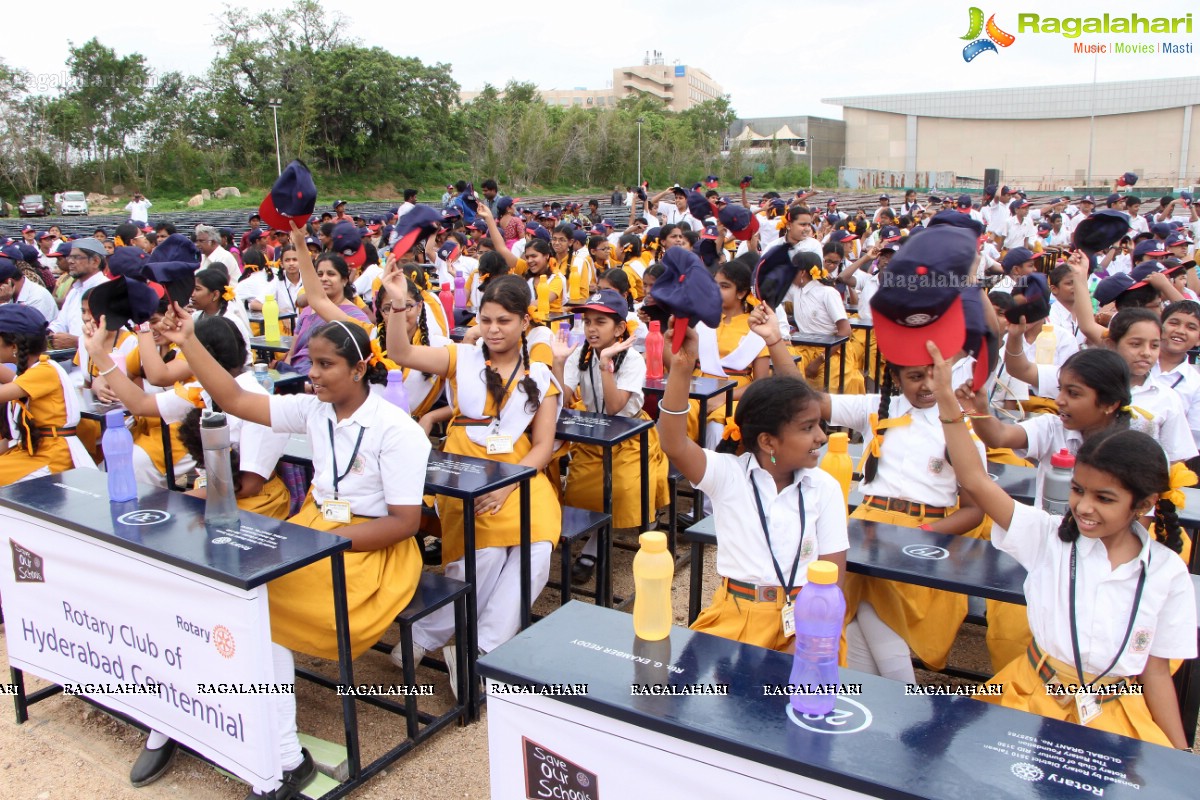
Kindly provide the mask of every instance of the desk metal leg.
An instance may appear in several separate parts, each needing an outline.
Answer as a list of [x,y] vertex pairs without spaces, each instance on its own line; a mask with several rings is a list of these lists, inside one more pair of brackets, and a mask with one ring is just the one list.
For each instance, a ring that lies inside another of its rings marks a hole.
[[[522,480],[519,488],[520,512],[520,541],[521,617],[521,628],[526,629],[531,623],[531,607],[532,603],[531,590],[532,575],[531,570],[531,479]],[[570,575],[562,576],[564,583],[570,581]]]
[[827,345],[824,348],[824,363],[823,367],[824,375],[824,390],[827,395],[830,391],[831,377],[830,368],[830,364],[832,353],[832,348]]
[[841,353],[839,375],[839,394],[844,394],[845,390],[845,379],[846,357],[846,343],[841,344]]
[[694,622],[701,610],[704,563],[705,555],[705,545],[698,541],[693,541],[691,545],[691,557],[689,587],[689,613],[688,624],[690,625]]
[[[350,637],[346,583],[343,553],[339,552],[331,557],[332,583],[339,668],[339,678],[341,685],[348,689],[354,685],[353,670],[353,658]],[[355,697],[348,692],[342,699],[349,779],[353,781],[359,777],[361,770],[361,757]]]
[[17,724],[22,724],[28,720],[28,706],[23,677],[23,671],[19,669],[10,667],[10,679],[15,689],[13,697],[14,701],[14,707]]
[[168,489],[174,491],[178,489],[175,482],[175,476],[169,424],[164,420],[160,420],[159,424],[161,432],[164,456],[166,484]]
[[[641,472],[640,493],[641,515],[641,531],[644,532],[649,529],[651,516],[656,509],[650,509],[650,494],[649,455],[648,451],[649,443],[649,430],[642,432],[639,437],[640,451],[639,464]],[[671,550],[673,554],[673,541]]]
[[610,520],[605,530],[598,531],[594,534],[600,537],[598,552],[596,587],[596,604],[611,608],[611,572],[612,568],[613,512],[613,447],[607,445],[603,450],[602,462],[603,470],[603,511],[608,514]]
[[467,646],[466,660],[467,668],[467,716],[470,721],[479,720],[480,689],[476,662],[478,655],[478,600],[476,566],[476,539],[473,500],[463,499],[464,580],[472,587],[473,595],[466,604],[467,630],[466,640]]

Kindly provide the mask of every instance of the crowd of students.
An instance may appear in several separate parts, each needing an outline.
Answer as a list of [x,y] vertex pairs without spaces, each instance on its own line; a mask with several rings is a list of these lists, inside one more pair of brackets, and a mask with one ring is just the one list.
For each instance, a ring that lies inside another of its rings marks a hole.
[[[845,664],[912,683],[912,654],[934,669],[943,667],[967,608],[963,595],[844,574],[848,512],[840,485],[816,467],[828,426],[848,429],[864,440],[857,518],[990,539],[1030,570],[1028,611],[989,604],[989,646],[1007,704],[1178,747],[1185,746],[1167,662],[1196,656],[1195,618],[1185,563],[1191,545],[1175,517],[1188,462],[1196,467],[1200,382],[1187,354],[1200,344],[1200,282],[1194,268],[1195,207],[1172,196],[1146,217],[1127,216],[1128,234],[1094,259],[1062,249],[1039,305],[1036,262],[1094,213],[1095,199],[1033,201],[1006,187],[989,187],[977,209],[971,198],[880,199],[878,210],[846,214],[805,194],[726,195],[701,187],[630,192],[631,217],[623,230],[574,203],[520,209],[489,182],[480,198],[465,184],[442,212],[417,203],[415,191],[387,216],[355,221],[340,200],[326,217],[288,231],[262,229],[255,214],[245,235],[200,226],[191,238],[167,224],[120,226],[113,240],[81,238],[56,246],[45,265],[18,242],[0,250],[0,273],[9,301],[0,305],[0,397],[7,402],[0,484],[98,463],[97,434],[79,421],[79,388],[122,403],[133,416],[139,480],[166,485],[161,425],[168,425],[176,476],[200,464],[200,412],[218,406],[232,417],[239,507],[347,536],[354,544],[346,564],[354,655],[376,642],[413,595],[420,572],[424,465],[433,434],[446,452],[533,467],[532,596],[547,584],[563,504],[603,510],[601,451],[555,441],[562,408],[659,421],[649,444],[650,476],[640,475],[637,439],[614,453],[613,506],[618,529],[640,525],[640,481],[648,480],[652,513],[667,504],[667,459],[709,499],[716,521],[721,588],[693,627],[781,651],[794,646],[780,618],[804,583],[806,564],[819,558],[839,564],[848,601]],[[971,229],[970,280],[991,286],[987,311],[1003,355],[978,391],[962,387],[973,361],[876,364],[876,348],[849,321],[872,322],[872,302],[890,267],[939,224]],[[519,508],[511,485],[475,500],[479,651],[492,651],[520,629]],[[666,392],[655,410],[646,404],[646,330],[671,319],[652,291],[668,264],[703,264],[720,290],[720,322],[691,327],[679,351],[663,353]],[[276,678],[293,681],[292,652],[336,656],[329,575],[313,566],[270,584]],[[294,343],[274,366],[308,376],[306,394],[270,396],[250,372],[250,318],[271,297],[294,320]],[[1143,684],[1145,696],[1124,695],[1088,720],[1029,689],[1048,668],[1064,682],[1124,680]],[[1041,482],[1052,454],[1065,448],[1079,459],[1070,513],[1061,519],[1040,512]],[[288,433],[306,433],[313,445],[313,480],[297,511],[278,465]],[[296,738],[294,701],[280,699],[283,795],[297,792],[315,770]],[[158,297],[144,324],[113,324],[109,279],[145,279]],[[1036,507],[1017,504],[986,478],[987,459],[1038,466]],[[463,578],[463,507],[456,501],[437,505],[445,573]],[[769,259],[792,264],[797,278],[776,308],[757,301],[754,271]],[[734,379],[734,414],[687,399],[694,375]],[[166,771],[175,745],[155,732],[132,771],[134,785],[150,783]],[[452,638],[454,614],[447,608],[414,627],[415,661]],[[401,370],[412,413],[383,401],[380,390],[389,370]],[[549,325],[564,309],[582,315],[582,344]],[[564,579],[589,581],[598,555],[592,540]],[[829,362],[804,337],[849,337]],[[49,318],[35,284],[54,291],[56,281],[70,283]],[[464,302],[452,315],[437,294],[458,281]],[[1082,551],[1078,597],[1064,595],[1066,553],[1075,593],[1076,550]],[[1038,361],[1043,324],[1054,325],[1053,359]],[[79,354],[67,368],[48,358],[48,350],[76,346]],[[825,373],[846,376],[843,392],[827,393]],[[1129,195],[1113,195],[1110,208],[1136,208]],[[1014,305],[1025,309],[1018,323],[1003,322]]]

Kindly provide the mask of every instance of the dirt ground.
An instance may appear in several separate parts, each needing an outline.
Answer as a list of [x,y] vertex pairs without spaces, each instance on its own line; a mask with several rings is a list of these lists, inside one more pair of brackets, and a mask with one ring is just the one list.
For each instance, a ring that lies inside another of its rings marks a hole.
[[[87,797],[108,800],[156,800],[167,798],[194,800],[239,800],[249,792],[245,784],[224,775],[211,766],[188,755],[179,754],[171,771],[157,783],[141,789],[131,788],[127,774],[145,739],[139,731],[97,710],[81,700],[60,695],[33,706],[29,722],[18,726],[10,709],[0,712],[0,800],[76,800]],[[365,800],[423,800],[427,798],[489,798],[486,708],[481,722],[465,727],[449,727],[403,758],[351,796]],[[300,731],[331,741],[342,741],[339,698],[301,679],[296,688]],[[404,734],[403,719],[360,705],[359,720],[365,763],[399,742]],[[990,668],[983,627],[964,623],[949,661],[956,667],[983,672]],[[369,652],[355,662],[355,680],[364,683],[399,683],[399,672],[383,653]],[[614,549],[614,594],[626,598],[632,590],[632,551]],[[677,567],[673,593],[676,623],[686,625],[689,565]],[[446,675],[424,667],[418,671],[418,683],[434,683],[438,698],[450,698]],[[535,607],[535,613],[548,614],[558,605],[558,591],[547,588]],[[333,676],[334,664],[298,654],[296,663]],[[718,582],[711,550],[705,568],[705,600],[710,597]],[[938,674],[917,672],[921,683],[960,682]],[[0,636],[0,663],[7,663],[6,641]],[[617,540],[634,543],[633,533],[618,533]],[[27,675],[31,688],[45,685]],[[438,711],[444,708],[431,703],[426,710]],[[385,641],[399,639],[394,629]],[[557,568],[552,568],[551,581],[557,581]]]

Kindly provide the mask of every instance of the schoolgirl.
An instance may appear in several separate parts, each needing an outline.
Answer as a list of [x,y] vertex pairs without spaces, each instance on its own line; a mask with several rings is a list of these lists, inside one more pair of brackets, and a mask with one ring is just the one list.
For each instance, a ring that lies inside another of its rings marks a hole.
[[[531,482],[533,516],[532,521],[531,596],[536,597],[548,580],[550,557],[561,530],[560,506],[556,489],[544,473],[554,450],[555,426],[562,397],[549,366],[531,359],[525,330],[529,324],[527,285],[520,277],[507,275],[491,279],[481,301],[478,320],[482,336],[480,346],[414,347],[408,334],[406,318],[394,309],[387,326],[388,356],[402,366],[447,377],[449,402],[453,410],[444,451],[519,464],[538,470]],[[474,505],[476,540],[476,591],[480,651],[488,652],[518,633],[520,618],[520,549],[519,498],[513,485],[477,498]],[[443,559],[447,576],[464,579],[462,504],[439,499],[438,508],[443,534]],[[447,607],[422,619],[414,628],[413,639],[420,652],[444,645],[454,630],[453,610]],[[403,272],[392,270],[383,281],[390,296],[408,296]],[[447,664],[455,662],[455,653],[447,653]]]
[[[700,322],[696,327],[699,363],[695,373],[699,377],[730,378],[738,382],[732,396],[736,404],[753,380],[764,378],[768,376],[768,354],[763,337],[751,330],[748,298],[750,294],[751,270],[743,261],[737,260],[721,265],[715,276],[722,300],[722,319],[716,330]],[[705,442],[713,449],[721,439],[726,419],[724,398],[711,402],[704,415],[707,427]],[[701,423],[699,401],[689,401],[691,410],[688,417],[689,434],[694,439]]]
[[[1032,639],[1025,655],[1016,657],[987,683],[1002,687],[1000,696],[983,700],[1171,747],[1187,748],[1168,661],[1172,658],[1196,657],[1195,597],[1185,564],[1152,538],[1137,521],[1171,491],[1168,462],[1157,442],[1140,432],[1116,429],[1091,436],[1077,452],[1068,514],[1060,517],[1014,501],[970,456],[973,447],[952,383],[950,367],[932,345],[935,367],[934,390],[950,458],[958,467],[959,480],[993,521],[992,544],[1015,558],[1029,572],[1024,587]],[[1073,684],[1098,691],[1058,696],[1053,692]],[[1118,692],[1120,685],[1140,684],[1141,692]]]
[[466,308],[473,314],[477,312],[482,295],[486,288],[487,282],[496,276],[507,274],[510,268],[501,254],[493,250],[481,254],[479,260],[479,268],[468,277],[465,285],[467,297]]
[[[799,269],[789,295],[793,305],[793,320],[798,334],[805,335],[851,337],[852,331],[842,298],[833,285],[823,261],[824,256],[803,250],[793,257],[793,262]],[[865,383],[862,373],[863,348],[857,346],[841,348],[826,364],[823,347],[811,345],[792,346],[793,354],[802,358],[805,378],[816,388],[824,386],[825,374],[842,376],[844,359],[844,394],[861,394],[865,392]],[[831,387],[836,385],[838,381],[831,381]]]
[[236,301],[235,291],[229,284],[229,276],[222,267],[211,267],[198,271],[195,275],[195,286],[192,294],[190,306],[193,310],[193,320],[197,321],[206,316],[220,316],[228,318],[237,326],[245,341],[249,342],[251,335],[247,319],[237,311],[241,306],[240,301]]
[[693,629],[774,650],[787,651],[794,647],[792,600],[806,582],[807,565],[818,558],[838,565],[839,582],[843,581],[848,543],[845,502],[838,482],[818,467],[819,449],[828,437],[822,432],[820,403],[815,392],[798,376],[773,314],[763,307],[755,310],[754,335],[771,340],[770,353],[781,374],[760,379],[747,386],[721,449],[742,449],[742,453],[712,451],[698,446],[681,418],[688,413],[689,369],[700,354],[697,331],[689,329],[682,347],[673,355],[658,424],[663,452],[693,485],[711,499],[718,537],[717,571],[723,579],[710,604],[691,625]]
[[430,332],[427,310],[420,290],[411,279],[407,284],[408,296],[402,304],[391,298],[385,287],[381,285],[377,293],[377,325],[372,332],[371,347],[373,353],[382,358],[389,369],[401,369],[404,376],[404,385],[410,407],[411,416],[418,421],[427,434],[431,432],[433,421],[425,418],[442,396],[444,389],[444,378],[434,374],[401,367],[388,359],[385,347],[387,340],[387,322],[394,312],[405,314],[406,328],[413,330],[411,341],[413,345],[439,347],[449,344],[450,340]]
[[[948,460],[936,413],[931,368],[924,366],[904,367],[885,362],[880,395],[821,395],[821,417],[833,426],[850,428],[863,435],[865,446],[859,488],[865,497],[852,514],[854,518],[952,534],[978,536],[984,517],[970,494],[961,489],[955,469],[956,461]],[[909,683],[916,681],[908,649],[933,669],[942,669],[968,607],[964,595],[913,585],[853,575],[846,580],[847,614],[847,664],[853,668]],[[986,458],[981,446],[971,455],[982,463]]]
[[659,229],[658,238],[658,245],[654,260],[661,262],[664,255],[671,247],[687,245],[687,240],[682,227],[677,224],[669,223],[664,225]]
[[[561,335],[555,340],[553,370],[569,406],[595,414],[650,419],[643,409],[646,366],[642,355],[632,348],[635,339],[628,333],[628,305],[626,299],[612,288],[603,288],[577,309],[583,313],[585,343],[570,348]],[[612,491],[613,527],[634,528],[641,526],[641,441],[634,437],[615,447],[612,454]],[[568,505],[600,512],[604,509],[603,450],[600,446],[572,443],[570,447],[571,458],[564,498]],[[667,500],[667,463],[658,444],[658,432],[652,431],[648,438],[649,515],[652,519]],[[570,575],[573,583],[586,583],[594,573],[598,543],[594,533],[588,540]],[[611,270],[623,278],[623,271]]]
[[[276,367],[306,374],[313,363],[309,354],[309,341],[317,328],[327,321],[351,322],[368,330],[371,322],[360,308],[351,301],[354,293],[348,266],[340,254],[328,252],[320,254],[314,267],[304,253],[299,253],[300,269],[309,305],[302,309],[296,321],[295,336],[290,350]],[[299,232],[293,231],[293,241]]]
[[627,233],[621,235],[614,248],[613,261],[621,267],[628,277],[633,297],[635,301],[641,300],[645,294],[643,275],[650,262],[643,257],[642,243],[638,236]]
[[48,330],[44,317],[34,308],[19,303],[0,304],[0,364],[16,364],[15,374],[8,366],[0,366],[0,401],[6,404],[6,412],[0,420],[0,431],[7,444],[0,456],[0,485],[6,486],[16,482],[80,467],[95,468],[95,464],[76,435],[76,427],[79,421],[79,401],[77,393],[66,372],[46,355]]
[[1200,444],[1200,375],[1193,364],[1189,363],[1189,352],[1200,345],[1200,304],[1195,301],[1185,301],[1171,304],[1162,314],[1163,334],[1158,362],[1151,368],[1149,379],[1166,385],[1177,393],[1183,403],[1194,441]]
[[243,271],[234,287],[235,302],[242,303],[260,301],[268,294],[273,294],[274,290],[273,283],[276,276],[268,265],[266,256],[262,250],[255,248],[246,252],[243,259]]
[[641,324],[637,314],[634,310],[636,305],[627,273],[622,269],[609,269],[598,278],[598,286],[600,290],[608,289],[618,292],[625,300],[629,310],[626,316],[626,332],[633,340],[633,347],[640,353],[644,353],[645,347],[645,339],[648,332],[648,326]]
[[[288,243],[281,248],[280,265],[274,280],[270,280],[269,287],[274,295],[281,315],[297,313],[297,300],[303,289],[299,266],[299,252],[294,244]],[[263,304],[264,296],[250,299],[250,310],[261,312]]]
[[[311,337],[313,395],[272,396],[241,386],[198,340],[192,323],[177,306],[163,323],[163,335],[178,345],[213,402],[229,414],[280,433],[306,433],[313,444],[313,488],[301,511],[288,521],[322,530],[335,531],[353,542],[345,561],[352,655],[358,657],[380,638],[414,594],[422,566],[414,535],[419,525],[429,441],[408,416],[368,390],[367,384],[386,381],[386,369],[371,355],[367,335],[362,328],[339,321],[319,325]],[[331,575],[324,564],[314,564],[271,582],[269,589],[275,680],[283,685],[294,682],[293,650],[326,659],[337,659]],[[276,694],[276,720],[283,773],[282,788],[250,797],[294,797],[315,774],[314,762],[297,738],[294,693]],[[176,745],[161,734],[152,733],[130,776],[138,786],[159,778],[168,767]]]

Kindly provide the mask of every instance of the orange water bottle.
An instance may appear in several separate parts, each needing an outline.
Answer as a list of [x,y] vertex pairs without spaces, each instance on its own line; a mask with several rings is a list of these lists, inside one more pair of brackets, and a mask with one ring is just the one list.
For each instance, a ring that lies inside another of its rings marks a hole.
[[640,534],[640,548],[633,561],[635,592],[633,619],[635,634],[640,638],[649,641],[662,640],[669,635],[673,622],[672,600],[671,596],[674,571],[674,561],[667,547],[666,535],[658,530]]
[[820,468],[834,477],[840,484],[845,500],[848,504],[850,488],[853,475],[853,464],[848,452],[848,434],[840,432],[829,434],[827,451],[820,463]]

